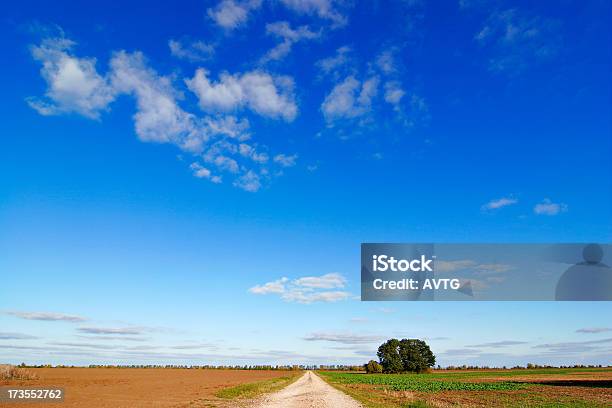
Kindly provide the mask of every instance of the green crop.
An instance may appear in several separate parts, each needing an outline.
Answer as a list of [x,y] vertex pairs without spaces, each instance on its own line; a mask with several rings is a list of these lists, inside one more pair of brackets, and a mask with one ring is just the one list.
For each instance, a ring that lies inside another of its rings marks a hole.
[[506,381],[484,382],[468,382],[436,379],[433,375],[427,374],[366,374],[352,373],[330,372],[322,372],[321,374],[331,381],[346,384],[367,384],[381,386],[388,389],[396,391],[419,391],[426,392],[449,391],[494,391],[523,389],[528,385]]

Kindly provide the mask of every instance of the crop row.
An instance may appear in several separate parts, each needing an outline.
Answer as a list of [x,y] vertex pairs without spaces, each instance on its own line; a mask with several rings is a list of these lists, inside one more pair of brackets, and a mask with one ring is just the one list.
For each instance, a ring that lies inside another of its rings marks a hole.
[[368,374],[327,372],[322,374],[332,381],[346,384],[357,383],[383,386],[394,391],[421,391],[426,392],[449,391],[489,391],[514,390],[524,388],[524,384],[503,381],[493,382],[475,382],[443,381],[434,379],[425,374],[420,375],[410,374]]

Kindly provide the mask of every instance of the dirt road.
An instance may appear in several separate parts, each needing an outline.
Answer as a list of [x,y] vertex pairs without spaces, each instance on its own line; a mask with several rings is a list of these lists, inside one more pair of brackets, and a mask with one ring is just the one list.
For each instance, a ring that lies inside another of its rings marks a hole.
[[337,390],[325,382],[318,376],[309,371],[295,382],[280,391],[264,397],[253,405],[253,408],[363,408],[362,405],[347,395]]

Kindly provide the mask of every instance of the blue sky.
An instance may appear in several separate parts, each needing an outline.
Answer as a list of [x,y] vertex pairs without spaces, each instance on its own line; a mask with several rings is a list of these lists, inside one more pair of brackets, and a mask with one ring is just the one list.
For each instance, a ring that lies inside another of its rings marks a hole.
[[148,3],[91,4],[24,2],[5,6],[2,21],[3,76],[0,177],[0,267],[5,282],[0,289],[0,358],[10,362],[93,363],[320,363],[335,362],[360,363],[371,357],[382,338],[405,336],[427,338],[442,364],[611,363],[612,325],[609,303],[490,302],[486,303],[378,303],[358,301],[360,242],[607,242],[611,241],[610,5],[605,1],[565,2],[456,1],[338,2],[327,0],[228,1],[175,3],[155,8]]

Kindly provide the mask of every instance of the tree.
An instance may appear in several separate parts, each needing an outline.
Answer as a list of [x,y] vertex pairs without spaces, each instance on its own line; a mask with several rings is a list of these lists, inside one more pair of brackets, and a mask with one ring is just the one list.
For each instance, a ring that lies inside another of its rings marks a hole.
[[377,355],[385,373],[398,373],[404,371],[402,362],[401,358],[399,354],[399,349],[400,341],[396,339],[391,339],[381,345],[378,349]]
[[416,339],[391,339],[381,345],[378,349],[377,355],[385,373],[396,373],[409,371],[420,373],[435,365],[435,357],[428,346],[424,341]]
[[420,373],[435,365],[435,357],[429,347],[424,341],[417,339],[404,339],[400,341],[399,350],[399,354],[403,364],[404,371],[408,371]]
[[374,360],[370,360],[365,366],[366,373],[371,374],[382,373],[383,371],[383,366]]

